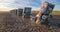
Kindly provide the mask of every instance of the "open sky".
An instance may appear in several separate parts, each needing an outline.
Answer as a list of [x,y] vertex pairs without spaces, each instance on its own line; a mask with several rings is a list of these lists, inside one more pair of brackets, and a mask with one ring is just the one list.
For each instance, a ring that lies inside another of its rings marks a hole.
[[39,10],[41,6],[42,1],[46,1],[51,3],[54,4],[55,4],[55,6],[54,10],[60,10],[60,0],[0,0],[0,9],[5,8],[13,9],[20,8],[28,7],[32,7],[32,9]]

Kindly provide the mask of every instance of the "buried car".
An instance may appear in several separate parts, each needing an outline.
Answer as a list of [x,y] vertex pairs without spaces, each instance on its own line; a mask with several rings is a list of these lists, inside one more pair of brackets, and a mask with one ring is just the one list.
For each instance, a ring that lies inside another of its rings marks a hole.
[[40,11],[39,12],[36,16],[36,23],[39,22],[42,24],[48,24],[50,19],[52,18],[52,14],[51,16],[50,12],[51,14],[55,5],[48,2],[44,2],[42,6],[41,7]]

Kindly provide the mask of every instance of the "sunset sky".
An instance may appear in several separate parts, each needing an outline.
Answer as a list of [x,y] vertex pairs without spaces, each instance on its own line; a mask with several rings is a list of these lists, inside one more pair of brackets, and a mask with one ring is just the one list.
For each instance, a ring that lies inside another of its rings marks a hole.
[[[32,7],[32,9],[39,10],[41,6],[41,4],[43,0],[7,0],[0,0],[0,9],[5,9],[3,8],[8,9],[6,8],[11,9],[21,8],[28,7]],[[55,6],[54,10],[60,10],[60,0],[44,0],[45,1],[46,1],[50,3],[55,4]]]

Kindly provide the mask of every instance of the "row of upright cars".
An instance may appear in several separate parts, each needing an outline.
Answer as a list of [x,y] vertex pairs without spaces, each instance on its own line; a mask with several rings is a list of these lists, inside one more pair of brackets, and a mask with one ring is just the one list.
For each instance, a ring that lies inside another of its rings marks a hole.
[[19,8],[21,9],[17,9],[11,10],[11,13],[13,13],[19,16],[23,16],[27,18],[30,18],[31,12],[31,8],[30,7],[26,7],[23,9]]
[[[35,19],[33,20],[37,22],[39,18],[39,22],[42,24],[50,23],[49,22],[49,21],[52,17],[53,16],[49,13],[52,13],[53,10],[55,5],[51,3],[47,2],[44,2],[41,7],[39,12],[38,13],[35,17],[31,16],[31,12],[32,12],[30,7],[26,7],[23,9],[19,9],[11,10],[11,12],[15,14],[21,16],[25,16],[23,17],[28,18]],[[37,17],[37,15],[38,15],[38,16]]]

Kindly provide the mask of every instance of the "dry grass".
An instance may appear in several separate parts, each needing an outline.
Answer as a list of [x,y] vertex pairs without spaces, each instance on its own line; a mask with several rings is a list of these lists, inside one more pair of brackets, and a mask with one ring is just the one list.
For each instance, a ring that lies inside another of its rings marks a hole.
[[[60,15],[60,11],[54,11],[50,14],[56,15]],[[32,11],[31,15],[32,14],[36,14],[40,11]]]
[[53,11],[52,14],[55,15],[60,15],[60,11]]
[[0,11],[0,14],[8,14],[10,12],[8,11]]

